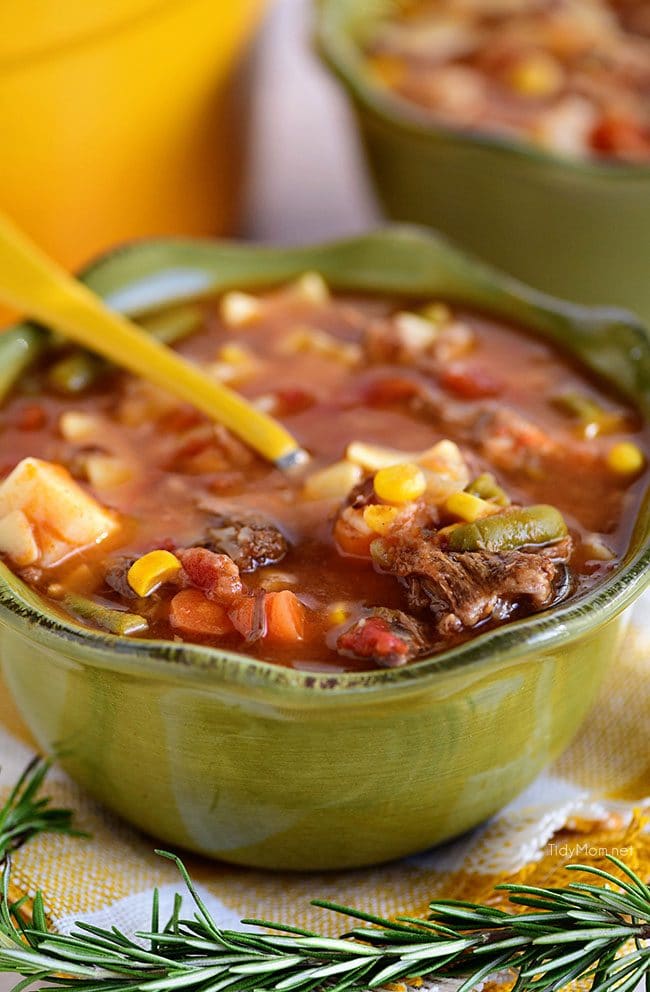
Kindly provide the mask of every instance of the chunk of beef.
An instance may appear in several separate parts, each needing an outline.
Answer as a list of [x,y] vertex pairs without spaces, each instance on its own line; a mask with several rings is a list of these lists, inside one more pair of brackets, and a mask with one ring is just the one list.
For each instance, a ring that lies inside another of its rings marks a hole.
[[231,604],[244,592],[237,565],[228,555],[216,553],[205,548],[194,547],[177,553],[184,569],[181,578],[185,584],[200,589],[209,598],[225,607]]
[[487,619],[504,620],[519,606],[530,612],[544,609],[567,592],[567,574],[565,566],[571,552],[571,538],[566,538],[554,545],[532,550],[519,550],[500,553],[482,552],[450,552],[442,550],[433,540],[424,540],[412,545],[391,545],[384,541],[375,542],[372,550],[376,562],[382,570],[396,576],[404,586],[410,609],[430,611],[434,617],[438,633],[444,636],[474,627]]
[[122,555],[114,558],[110,561],[104,575],[104,580],[108,586],[122,597],[126,599],[130,599],[137,598],[137,595],[128,582],[127,575],[136,558],[133,556]]
[[234,515],[225,513],[212,516],[201,543],[203,547],[229,556],[242,573],[250,573],[261,567],[277,564],[285,557],[289,549],[288,541],[277,526],[258,516]]
[[478,418],[476,425],[476,439],[479,443],[481,452],[490,465],[511,472],[525,472],[534,476],[540,471],[544,461],[556,454],[558,446],[556,441],[540,427],[511,408],[503,407],[490,411]]
[[415,619],[400,611],[383,608],[374,608],[368,611],[339,636],[337,643],[337,649],[340,654],[363,659],[371,659],[379,667],[397,667],[403,665],[424,651],[427,645],[424,629]]
[[357,509],[362,509],[378,501],[374,491],[374,477],[367,477],[351,489],[345,501],[345,505]]

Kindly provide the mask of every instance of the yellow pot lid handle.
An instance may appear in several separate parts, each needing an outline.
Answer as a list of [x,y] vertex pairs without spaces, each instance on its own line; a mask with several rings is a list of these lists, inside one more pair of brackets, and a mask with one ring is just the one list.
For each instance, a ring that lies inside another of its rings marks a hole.
[[5,215],[0,212],[0,302],[26,315],[127,370],[165,389],[179,399],[189,403],[229,429],[258,453],[285,471],[305,463],[309,456],[280,423],[257,409],[236,392],[206,376],[199,368],[147,335],[125,317],[110,310],[85,286],[69,275],[43,252]]

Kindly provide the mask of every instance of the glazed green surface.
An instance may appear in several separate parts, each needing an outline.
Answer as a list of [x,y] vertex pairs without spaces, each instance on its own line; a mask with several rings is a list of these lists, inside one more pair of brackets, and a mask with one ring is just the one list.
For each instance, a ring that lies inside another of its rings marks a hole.
[[[167,843],[244,864],[281,868],[333,868],[369,864],[415,851],[471,828],[514,796],[568,743],[585,715],[620,641],[624,612],[649,583],[649,512],[647,498],[625,563],[611,578],[583,598],[479,636],[461,647],[399,669],[332,676],[307,674],[202,646],[102,636],[58,615],[7,569],[0,565],[0,646],[4,675],[23,716],[43,748],[59,748],[65,769],[109,807]],[[529,290],[466,258],[437,236],[413,229],[392,229],[338,244],[303,249],[277,250],[207,242],[148,242],[118,251],[88,270],[86,280],[114,306],[135,314],[233,286],[263,287],[317,268],[333,287],[455,299],[516,321],[567,347],[634,401],[650,417],[650,345],[643,329],[624,313],[568,306]]]
[[569,742],[592,702],[607,665],[617,649],[621,621],[615,621],[559,651],[525,652],[515,661],[447,673],[389,696],[333,696],[332,705],[315,706],[295,693],[273,694],[267,699],[217,682],[208,686],[185,679],[181,671],[157,679],[85,666],[70,658],[63,644],[57,653],[35,645],[29,637],[4,629],[2,639],[5,678],[17,704],[44,749],[58,741],[66,770],[94,796],[139,827],[168,843],[241,864],[275,868],[310,869],[353,867],[405,855],[461,833],[486,818],[514,796]]
[[463,133],[425,120],[404,102],[377,87],[368,77],[356,42],[386,6],[385,0],[319,0],[317,34],[321,52],[352,98],[372,177],[389,216],[398,220],[434,225],[482,257],[547,292],[589,304],[614,304],[629,307],[650,322],[650,280],[647,275],[647,260],[650,255],[650,167],[575,161],[535,149],[533,145],[472,133]]

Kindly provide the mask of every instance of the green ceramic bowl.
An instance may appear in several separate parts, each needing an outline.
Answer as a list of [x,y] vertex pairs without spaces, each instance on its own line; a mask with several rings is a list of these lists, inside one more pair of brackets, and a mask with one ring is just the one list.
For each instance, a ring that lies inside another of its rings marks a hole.
[[632,308],[650,323],[650,167],[578,162],[535,149],[533,145],[462,131],[431,122],[408,103],[375,85],[366,72],[357,42],[394,0],[321,0],[317,5],[317,39],[324,59],[344,85],[352,100],[376,188],[389,215],[395,219],[434,225],[472,251],[542,290],[585,303],[614,304]]
[[[43,748],[61,750],[63,765],[89,792],[128,820],[172,846],[187,848],[236,863],[274,868],[317,869],[360,866],[405,855],[454,836],[479,823],[512,798],[567,745],[588,710],[606,668],[616,654],[625,623],[623,614],[648,583],[650,501],[646,501],[624,563],[604,584],[580,599],[480,636],[468,644],[401,669],[331,676],[300,673],[231,653],[194,645],[127,639],[92,632],[59,615],[9,571],[0,565],[0,644],[4,676],[24,718]],[[650,414],[650,346],[645,332],[623,313],[571,307],[525,288],[466,258],[432,233],[396,228],[350,241],[301,249],[266,249],[214,242],[149,242],[128,247],[103,259],[86,273],[86,281],[115,307],[131,313],[237,286],[265,287],[315,268],[336,288],[454,299],[513,320],[563,344]]]

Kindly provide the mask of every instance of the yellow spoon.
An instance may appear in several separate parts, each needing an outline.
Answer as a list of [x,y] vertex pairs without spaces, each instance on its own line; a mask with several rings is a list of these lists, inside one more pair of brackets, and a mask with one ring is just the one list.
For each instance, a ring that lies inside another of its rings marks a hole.
[[110,310],[86,287],[69,275],[36,246],[4,215],[0,213],[0,301],[143,378],[163,388],[224,425],[256,451],[285,471],[304,463],[309,457],[284,427],[272,418],[258,410],[233,390],[207,377],[201,370],[143,332],[128,319]]

